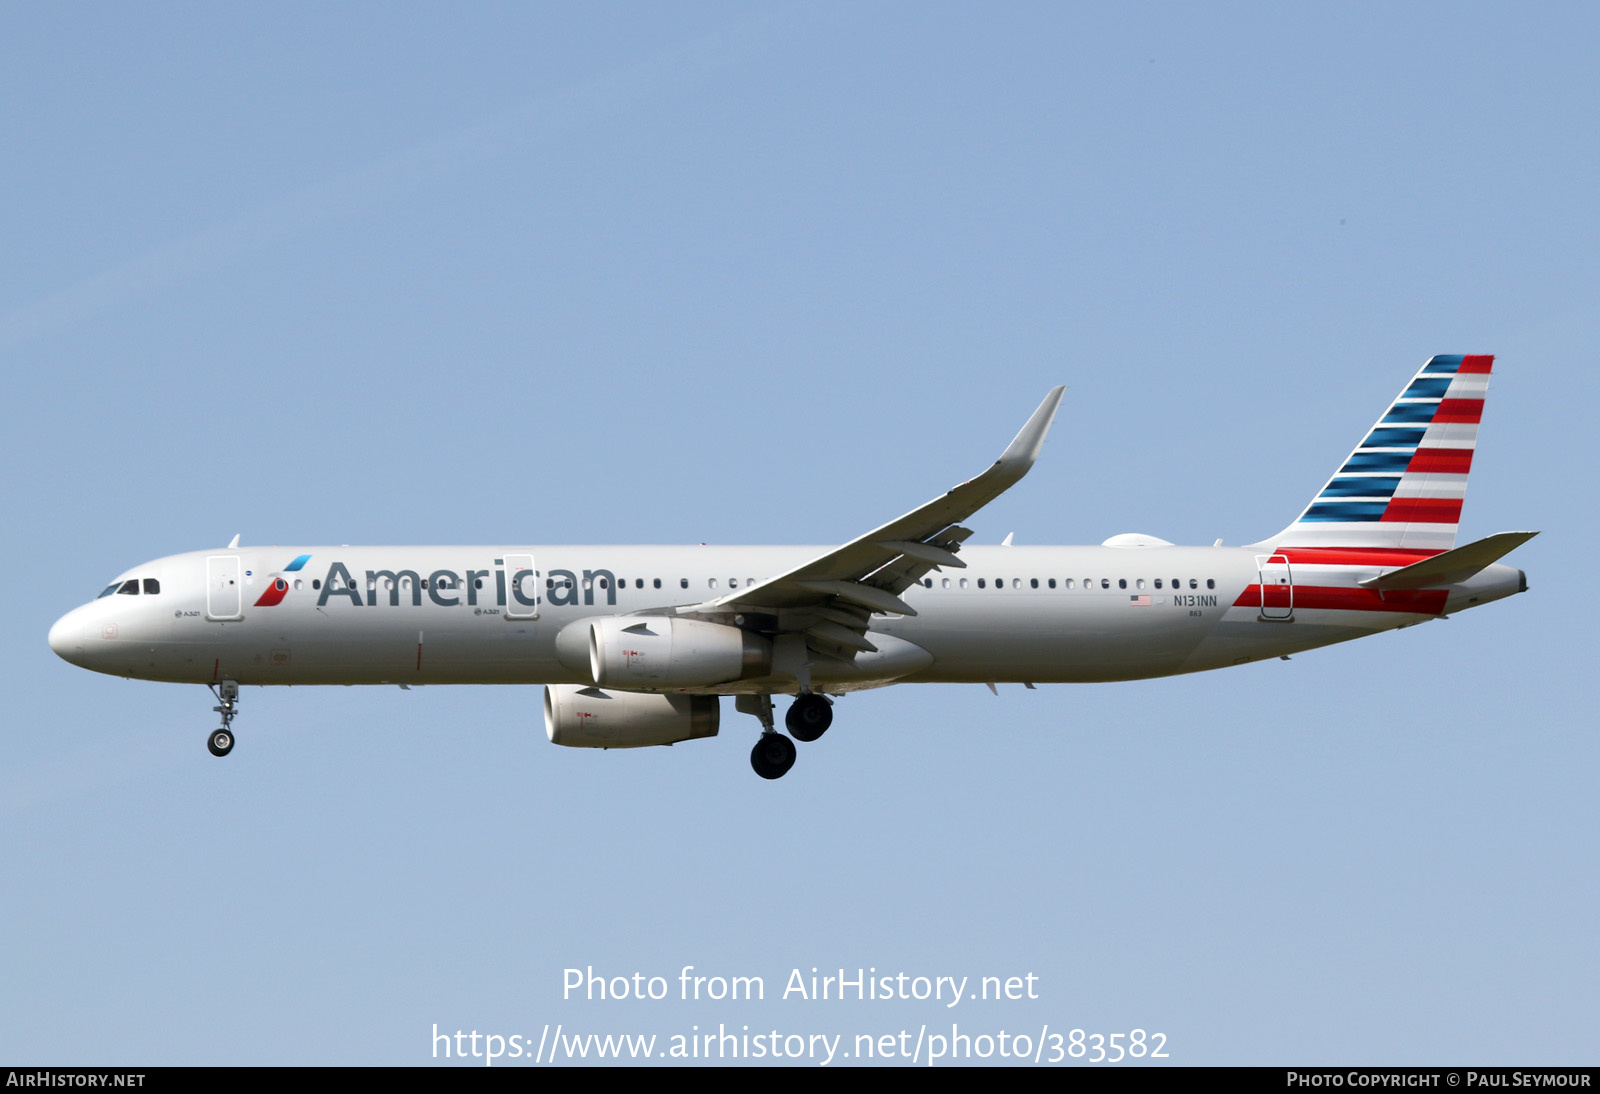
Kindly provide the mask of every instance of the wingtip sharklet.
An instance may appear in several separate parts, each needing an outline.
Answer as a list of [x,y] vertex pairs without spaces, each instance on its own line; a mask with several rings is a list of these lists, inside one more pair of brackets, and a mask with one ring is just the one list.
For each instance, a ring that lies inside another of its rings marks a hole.
[[1036,461],[1065,391],[1065,385],[1059,385],[1051,390],[997,461],[1001,465],[1018,468],[1018,473],[1024,473]]

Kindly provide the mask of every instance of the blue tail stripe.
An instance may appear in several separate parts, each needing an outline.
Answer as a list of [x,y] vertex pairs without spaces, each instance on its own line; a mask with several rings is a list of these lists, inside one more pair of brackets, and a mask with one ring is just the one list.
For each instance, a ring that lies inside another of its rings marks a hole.
[[1455,374],[1459,369],[1464,355],[1435,355],[1423,369],[1423,374]]
[[1405,399],[1414,398],[1443,398],[1452,382],[1450,378],[1444,377],[1418,377],[1399,398]]
[[1339,472],[1404,472],[1413,458],[1413,452],[1354,452]]
[[1389,476],[1347,477],[1337,476],[1328,483],[1319,497],[1324,498],[1357,497],[1375,498],[1392,496],[1399,484],[1401,475]]
[[1322,502],[1313,503],[1301,520],[1311,522],[1333,521],[1346,522],[1379,521],[1390,503],[1386,501],[1348,501]]
[[1382,420],[1380,424],[1423,423],[1431,422],[1438,408],[1438,402],[1395,404]]
[[1362,443],[1361,448],[1413,448],[1419,443],[1426,431],[1426,426],[1411,427],[1375,428]]

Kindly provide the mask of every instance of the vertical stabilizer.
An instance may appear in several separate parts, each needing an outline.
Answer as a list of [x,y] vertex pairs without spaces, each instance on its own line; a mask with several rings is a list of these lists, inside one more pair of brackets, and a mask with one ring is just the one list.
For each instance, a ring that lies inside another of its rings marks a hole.
[[1293,546],[1400,548],[1425,552],[1448,551],[1454,544],[1493,360],[1491,355],[1436,355],[1419,371],[1295,522],[1264,545]]

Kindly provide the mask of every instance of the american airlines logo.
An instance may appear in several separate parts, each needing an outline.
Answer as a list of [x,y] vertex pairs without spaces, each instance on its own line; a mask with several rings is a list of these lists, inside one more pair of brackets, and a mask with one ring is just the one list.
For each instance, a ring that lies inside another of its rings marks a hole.
[[[342,561],[332,561],[321,583],[316,606],[325,608],[330,602],[347,601],[353,607],[401,606],[403,597],[413,606],[421,606],[424,595],[434,604],[444,607],[491,605],[504,608],[511,602],[529,609],[546,602],[553,606],[594,605],[597,586],[604,593],[604,604],[615,607],[617,582],[613,573],[606,569],[586,569],[579,573],[561,568],[548,571],[544,590],[539,588],[537,571],[520,569],[508,573],[503,559],[496,558],[491,569],[437,569],[424,576],[419,570],[365,570],[360,581]],[[254,606],[273,607],[284,601],[291,584],[283,577],[276,575]],[[312,556],[306,553],[295,558],[281,573],[300,571]]]
[[[289,583],[280,576],[275,578],[271,583],[268,588],[255,603],[255,607],[267,607],[274,606],[282,601],[289,588]],[[283,573],[300,571],[312,556],[308,554],[301,554],[294,559],[284,568]]]

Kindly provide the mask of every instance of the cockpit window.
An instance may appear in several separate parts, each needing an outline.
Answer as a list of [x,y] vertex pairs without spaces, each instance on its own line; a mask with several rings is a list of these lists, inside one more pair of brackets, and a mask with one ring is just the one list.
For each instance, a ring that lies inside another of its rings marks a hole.
[[118,594],[131,595],[137,595],[139,592],[139,583],[138,579],[128,579],[118,590]]
[[111,595],[117,592],[120,587],[121,583],[117,582],[110,585],[100,594],[98,594],[97,599]]
[[160,590],[159,580],[155,579],[147,578],[142,581],[144,595],[154,595],[159,594]]

